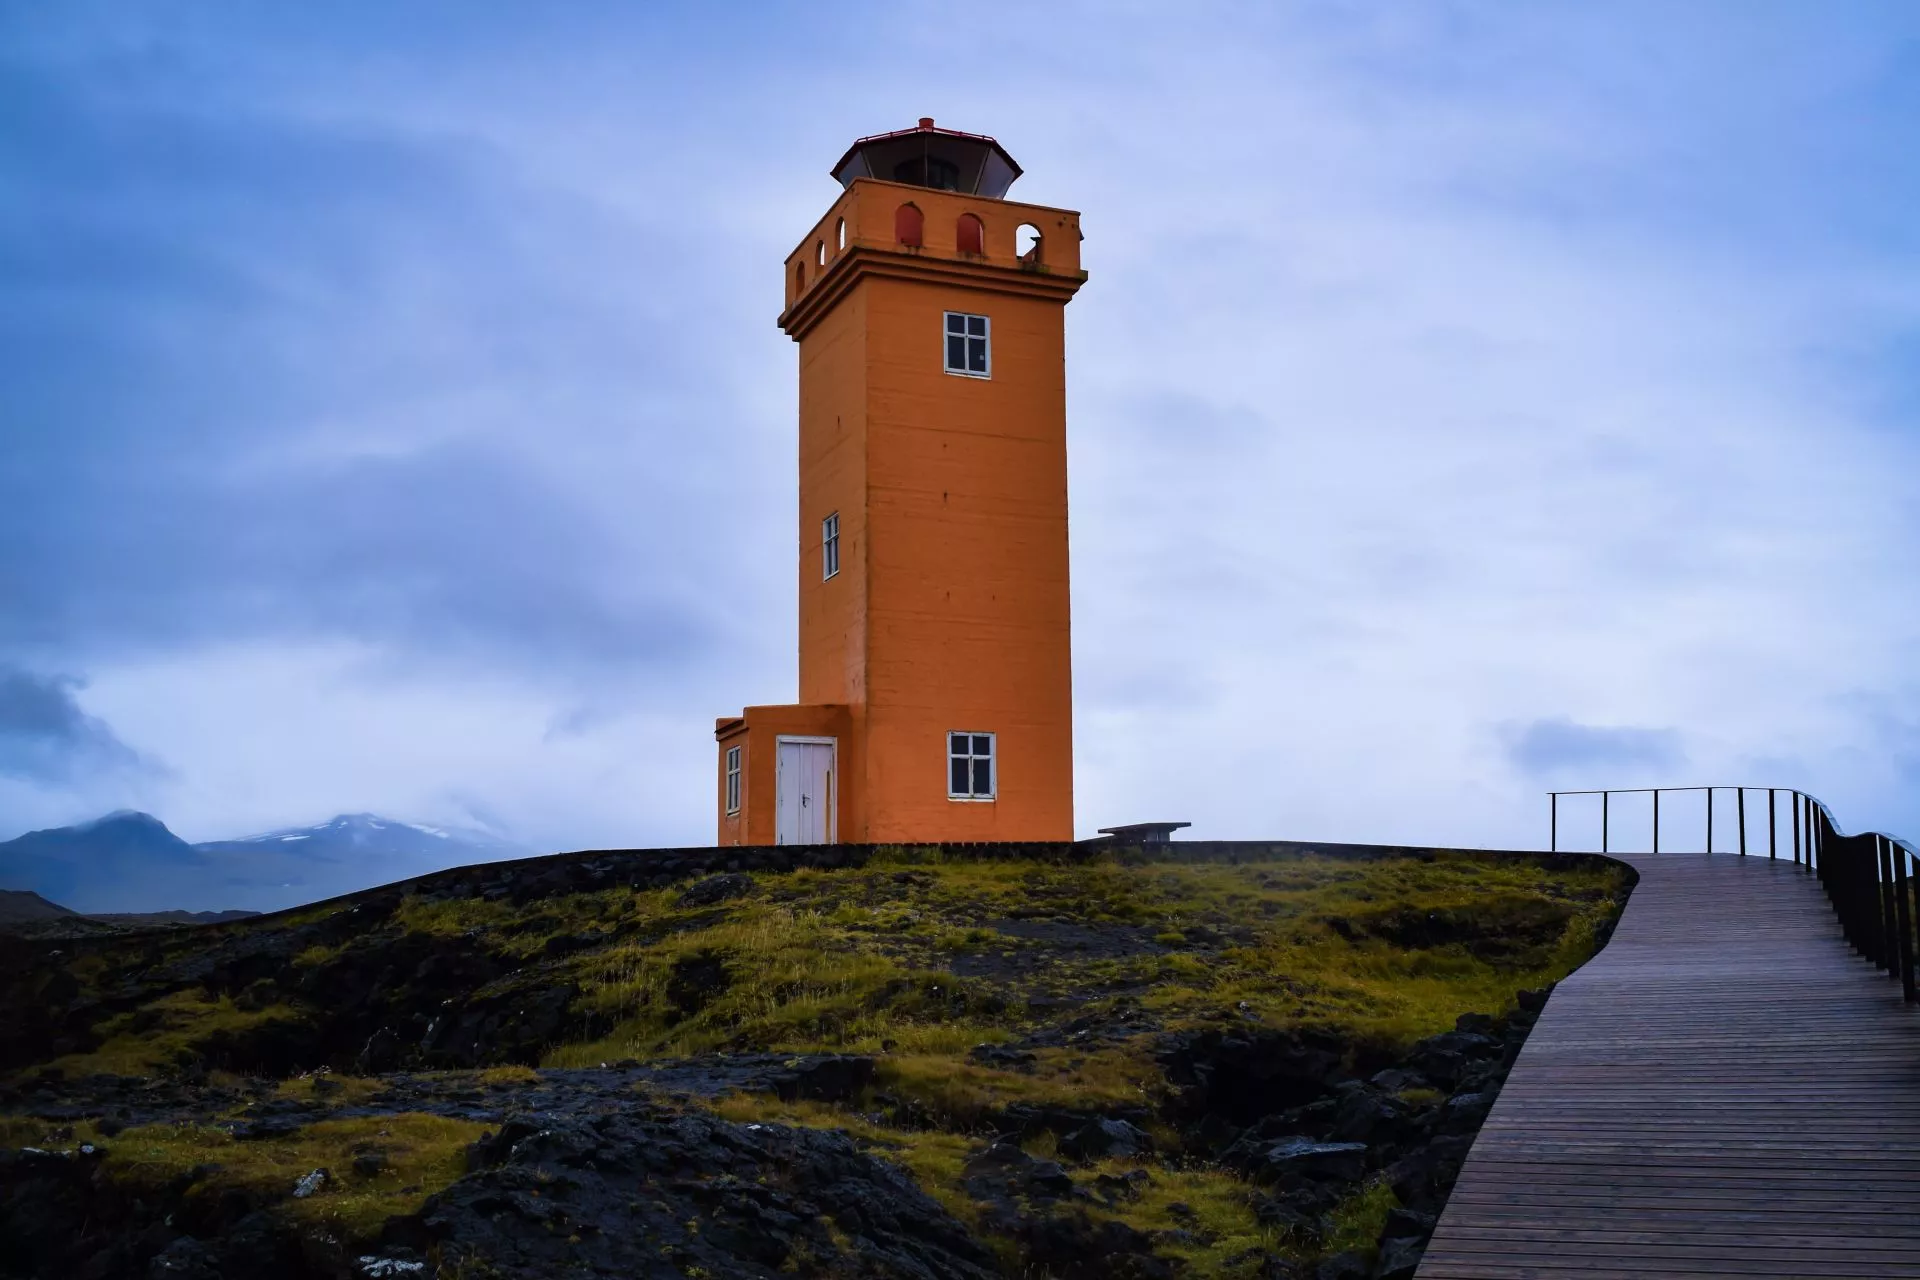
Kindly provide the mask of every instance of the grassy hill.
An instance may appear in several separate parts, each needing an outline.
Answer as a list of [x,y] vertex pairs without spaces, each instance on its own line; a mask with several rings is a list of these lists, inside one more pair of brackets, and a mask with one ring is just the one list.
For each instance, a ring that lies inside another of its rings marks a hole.
[[390,1262],[394,1275],[692,1275],[1359,1276],[1405,1274],[1542,998],[1605,939],[1631,874],[1601,860],[1419,851],[1153,862],[1146,853],[1010,858],[896,849],[841,867],[683,875],[599,875],[586,890],[533,860],[478,878],[453,873],[306,909],[216,927],[16,948],[0,1008],[23,1033],[0,1047],[0,1140],[43,1151],[0,1165],[0,1231],[55,1269],[141,1276],[163,1250],[212,1269],[266,1256],[289,1275],[353,1276]]

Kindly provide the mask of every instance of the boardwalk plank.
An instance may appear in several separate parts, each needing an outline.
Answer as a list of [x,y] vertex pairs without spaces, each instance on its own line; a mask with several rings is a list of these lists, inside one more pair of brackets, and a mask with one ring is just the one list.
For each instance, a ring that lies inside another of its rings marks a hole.
[[1469,1156],[1417,1275],[1423,1280],[1605,1280],[1667,1276],[1920,1277],[1920,1016],[1901,1002],[1898,987],[1851,951],[1818,884],[1789,862],[1731,855],[1631,857],[1642,877],[1609,947],[1555,990]]

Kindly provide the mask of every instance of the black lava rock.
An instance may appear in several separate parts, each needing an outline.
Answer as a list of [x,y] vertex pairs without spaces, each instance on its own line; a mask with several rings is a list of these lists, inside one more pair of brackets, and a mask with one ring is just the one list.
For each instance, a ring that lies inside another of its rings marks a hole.
[[1102,1117],[1095,1119],[1067,1133],[1060,1139],[1058,1147],[1061,1154],[1071,1159],[1088,1161],[1106,1158],[1143,1156],[1151,1152],[1153,1144],[1150,1136],[1143,1130],[1127,1121]]
[[684,889],[676,900],[678,907],[706,907],[751,894],[754,881],[745,874],[730,873],[711,876],[695,881]]
[[992,1254],[904,1173],[861,1152],[846,1134],[768,1124],[737,1124],[639,1101],[597,1116],[542,1117],[542,1126],[510,1125],[476,1146],[478,1170],[430,1199],[417,1215],[388,1223],[387,1242],[424,1251],[437,1246],[443,1267],[536,1280],[591,1274],[751,1276],[789,1269],[817,1275],[859,1274],[912,1276],[935,1280],[984,1280],[995,1272]]

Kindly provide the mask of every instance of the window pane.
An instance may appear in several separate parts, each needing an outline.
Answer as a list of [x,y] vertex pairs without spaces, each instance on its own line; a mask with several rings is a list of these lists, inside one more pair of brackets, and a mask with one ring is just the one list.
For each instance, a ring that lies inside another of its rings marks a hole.
[[964,371],[966,367],[966,338],[959,336],[948,336],[946,362],[947,368],[958,371]]
[[992,745],[992,738],[988,735],[974,735],[972,739],[972,754],[983,757],[991,755]]
[[972,764],[973,774],[973,794],[977,796],[988,796],[992,794],[992,762],[988,759],[975,759]]
[[964,334],[966,317],[956,313],[947,313],[945,319],[947,333]]
[[984,338],[987,332],[987,318],[979,316],[967,316],[966,320],[968,333],[972,336]]
[[976,339],[969,340],[969,360],[968,371],[975,373],[987,373],[987,345],[985,339]]
[[967,760],[963,758],[954,758],[951,762],[950,785],[950,795],[969,795],[968,786],[969,768]]
[[962,733],[949,733],[949,754],[966,756],[968,750],[969,735]]

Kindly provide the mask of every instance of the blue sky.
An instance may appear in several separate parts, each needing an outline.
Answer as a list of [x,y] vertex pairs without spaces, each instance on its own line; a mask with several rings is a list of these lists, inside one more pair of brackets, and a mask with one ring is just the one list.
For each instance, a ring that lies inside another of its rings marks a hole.
[[1905,3],[1030,6],[653,6],[62,4],[0,4],[0,837],[136,806],[198,840],[356,811],[480,826],[544,848],[710,842],[713,716],[794,697],[794,349],[775,328],[782,257],[836,194],[826,170],[851,139],[927,116],[999,137],[1027,169],[1014,195],[1083,210],[1090,281],[1068,315],[1079,825],[1186,818],[1197,836],[1537,844],[1546,787],[1740,781],[1811,788],[1853,825],[1920,834],[1920,11]]

